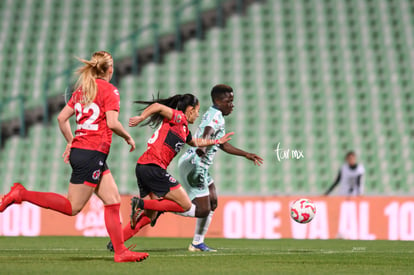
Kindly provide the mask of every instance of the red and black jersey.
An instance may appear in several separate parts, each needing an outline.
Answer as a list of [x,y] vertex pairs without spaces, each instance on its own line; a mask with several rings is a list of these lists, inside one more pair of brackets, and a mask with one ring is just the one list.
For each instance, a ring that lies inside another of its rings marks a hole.
[[185,144],[186,143],[192,140],[191,133],[188,128],[188,122],[183,112],[177,110],[173,110],[173,115],[171,120],[165,118],[160,126],[148,141],[148,145],[147,149],[144,153],[138,160],[138,164],[156,164],[166,170],[172,160],[180,151]]
[[99,151],[108,155],[112,139],[112,132],[107,125],[106,115],[105,112],[113,110],[119,112],[120,106],[120,99],[118,91],[116,87],[104,80],[100,79],[96,79],[97,87],[97,93],[93,102],[88,105],[81,104],[81,100],[83,96],[81,89],[76,90],[67,104],[70,107],[75,110],[77,128],[75,132],[75,137],[72,143],[72,148],[76,148]]

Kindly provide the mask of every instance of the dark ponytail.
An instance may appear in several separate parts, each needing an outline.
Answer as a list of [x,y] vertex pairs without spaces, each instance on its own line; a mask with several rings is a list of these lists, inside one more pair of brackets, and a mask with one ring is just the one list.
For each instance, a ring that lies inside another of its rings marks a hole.
[[[156,100],[154,97],[152,101],[136,101],[133,103],[143,104],[148,105],[141,110],[141,111],[150,105],[156,103],[158,103],[183,112],[184,113],[188,106],[194,107],[199,104],[198,98],[192,94],[178,94],[165,99],[160,99],[158,94]],[[145,123],[141,124],[142,127],[148,125],[154,128],[158,127],[162,122],[164,118],[161,114],[157,113],[150,116]]]

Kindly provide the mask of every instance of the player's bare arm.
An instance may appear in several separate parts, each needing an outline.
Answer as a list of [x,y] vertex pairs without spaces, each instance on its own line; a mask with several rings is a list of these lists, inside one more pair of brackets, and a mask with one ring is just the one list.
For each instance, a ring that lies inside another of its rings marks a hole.
[[129,121],[129,125],[130,127],[134,127],[138,125],[152,115],[156,113],[160,114],[164,117],[168,119],[172,119],[173,114],[173,110],[167,106],[158,103],[154,103],[149,106],[138,116],[131,117]]
[[128,145],[130,145],[130,152],[134,151],[135,149],[135,143],[133,139],[118,120],[119,114],[117,111],[111,110],[113,111],[107,111],[106,113],[107,125],[114,133],[123,138],[124,138]]
[[194,138],[186,144],[188,144],[194,147],[205,147],[213,145],[217,145],[223,144],[231,140],[231,136],[234,135],[234,132],[230,132],[232,133],[228,133],[221,138],[219,139],[208,139],[198,138]]
[[[203,139],[207,139],[211,138],[211,137],[214,133],[214,129],[212,127],[208,126],[206,126],[203,133],[202,137]],[[203,157],[206,153],[206,147],[198,147],[196,150],[197,155],[201,157]]]
[[264,160],[259,156],[253,153],[250,153],[236,147],[227,142],[223,144],[220,147],[222,150],[229,154],[240,156],[242,156],[254,162],[254,164],[258,166],[262,165]]
[[60,113],[57,118],[59,127],[63,135],[67,142],[67,145],[63,154],[62,155],[63,158],[65,163],[69,163],[70,149],[72,145],[73,136],[70,125],[69,120],[70,117],[74,115],[74,109],[68,106],[65,106]]

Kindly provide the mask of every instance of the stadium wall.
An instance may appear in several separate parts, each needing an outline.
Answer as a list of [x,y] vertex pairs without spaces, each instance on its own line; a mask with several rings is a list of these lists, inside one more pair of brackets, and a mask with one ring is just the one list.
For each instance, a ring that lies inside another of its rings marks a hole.
[[[317,212],[313,221],[306,225],[297,223],[290,219],[289,205],[296,198],[290,197],[232,197],[227,196],[219,198],[219,204],[207,237],[224,238],[272,239],[286,238],[305,239],[329,239],[336,238],[370,240],[380,239],[387,240],[414,240],[414,197],[366,197],[356,198],[334,197],[312,197],[317,206]],[[0,236],[35,236],[46,235],[107,236],[104,221],[104,212],[102,202],[94,196],[83,211],[77,217],[67,217],[49,210],[42,209],[29,203],[14,205],[0,215]],[[143,237],[192,237],[195,219],[187,218],[168,213],[161,216],[156,226],[145,228],[137,235]],[[124,224],[129,223],[129,212],[130,196],[122,196],[121,212]]]

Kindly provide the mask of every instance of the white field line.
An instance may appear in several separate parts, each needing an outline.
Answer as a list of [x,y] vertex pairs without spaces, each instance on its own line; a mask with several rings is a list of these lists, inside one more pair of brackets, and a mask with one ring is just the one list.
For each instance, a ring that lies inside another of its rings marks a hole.
[[[391,251],[376,251],[378,250],[371,251],[355,249],[351,250],[323,250],[301,249],[303,250],[294,249],[286,251],[273,251],[269,249],[264,250],[260,250],[264,252],[261,252],[256,250],[251,253],[230,253],[232,252],[224,253],[216,252],[202,253],[182,254],[156,255],[151,255],[151,253],[158,253],[156,252],[150,252],[150,257],[155,258],[162,257],[160,258],[175,257],[200,257],[223,256],[265,256],[278,255],[319,254],[339,254],[362,253],[370,253],[377,254],[388,253]],[[77,251],[82,251],[86,252],[91,251],[106,251],[106,249],[69,249],[61,248],[39,249],[19,249],[0,249],[0,252],[21,251],[31,252],[42,251],[66,251],[70,252]],[[414,251],[398,251],[392,253],[396,254],[413,254]],[[218,248],[221,250],[240,250],[240,248]],[[0,255],[0,258],[10,257],[10,255]],[[102,256],[102,258],[111,257],[113,256],[106,256]],[[88,255],[83,255],[84,257],[88,257]],[[250,250],[246,248],[245,250]]]

